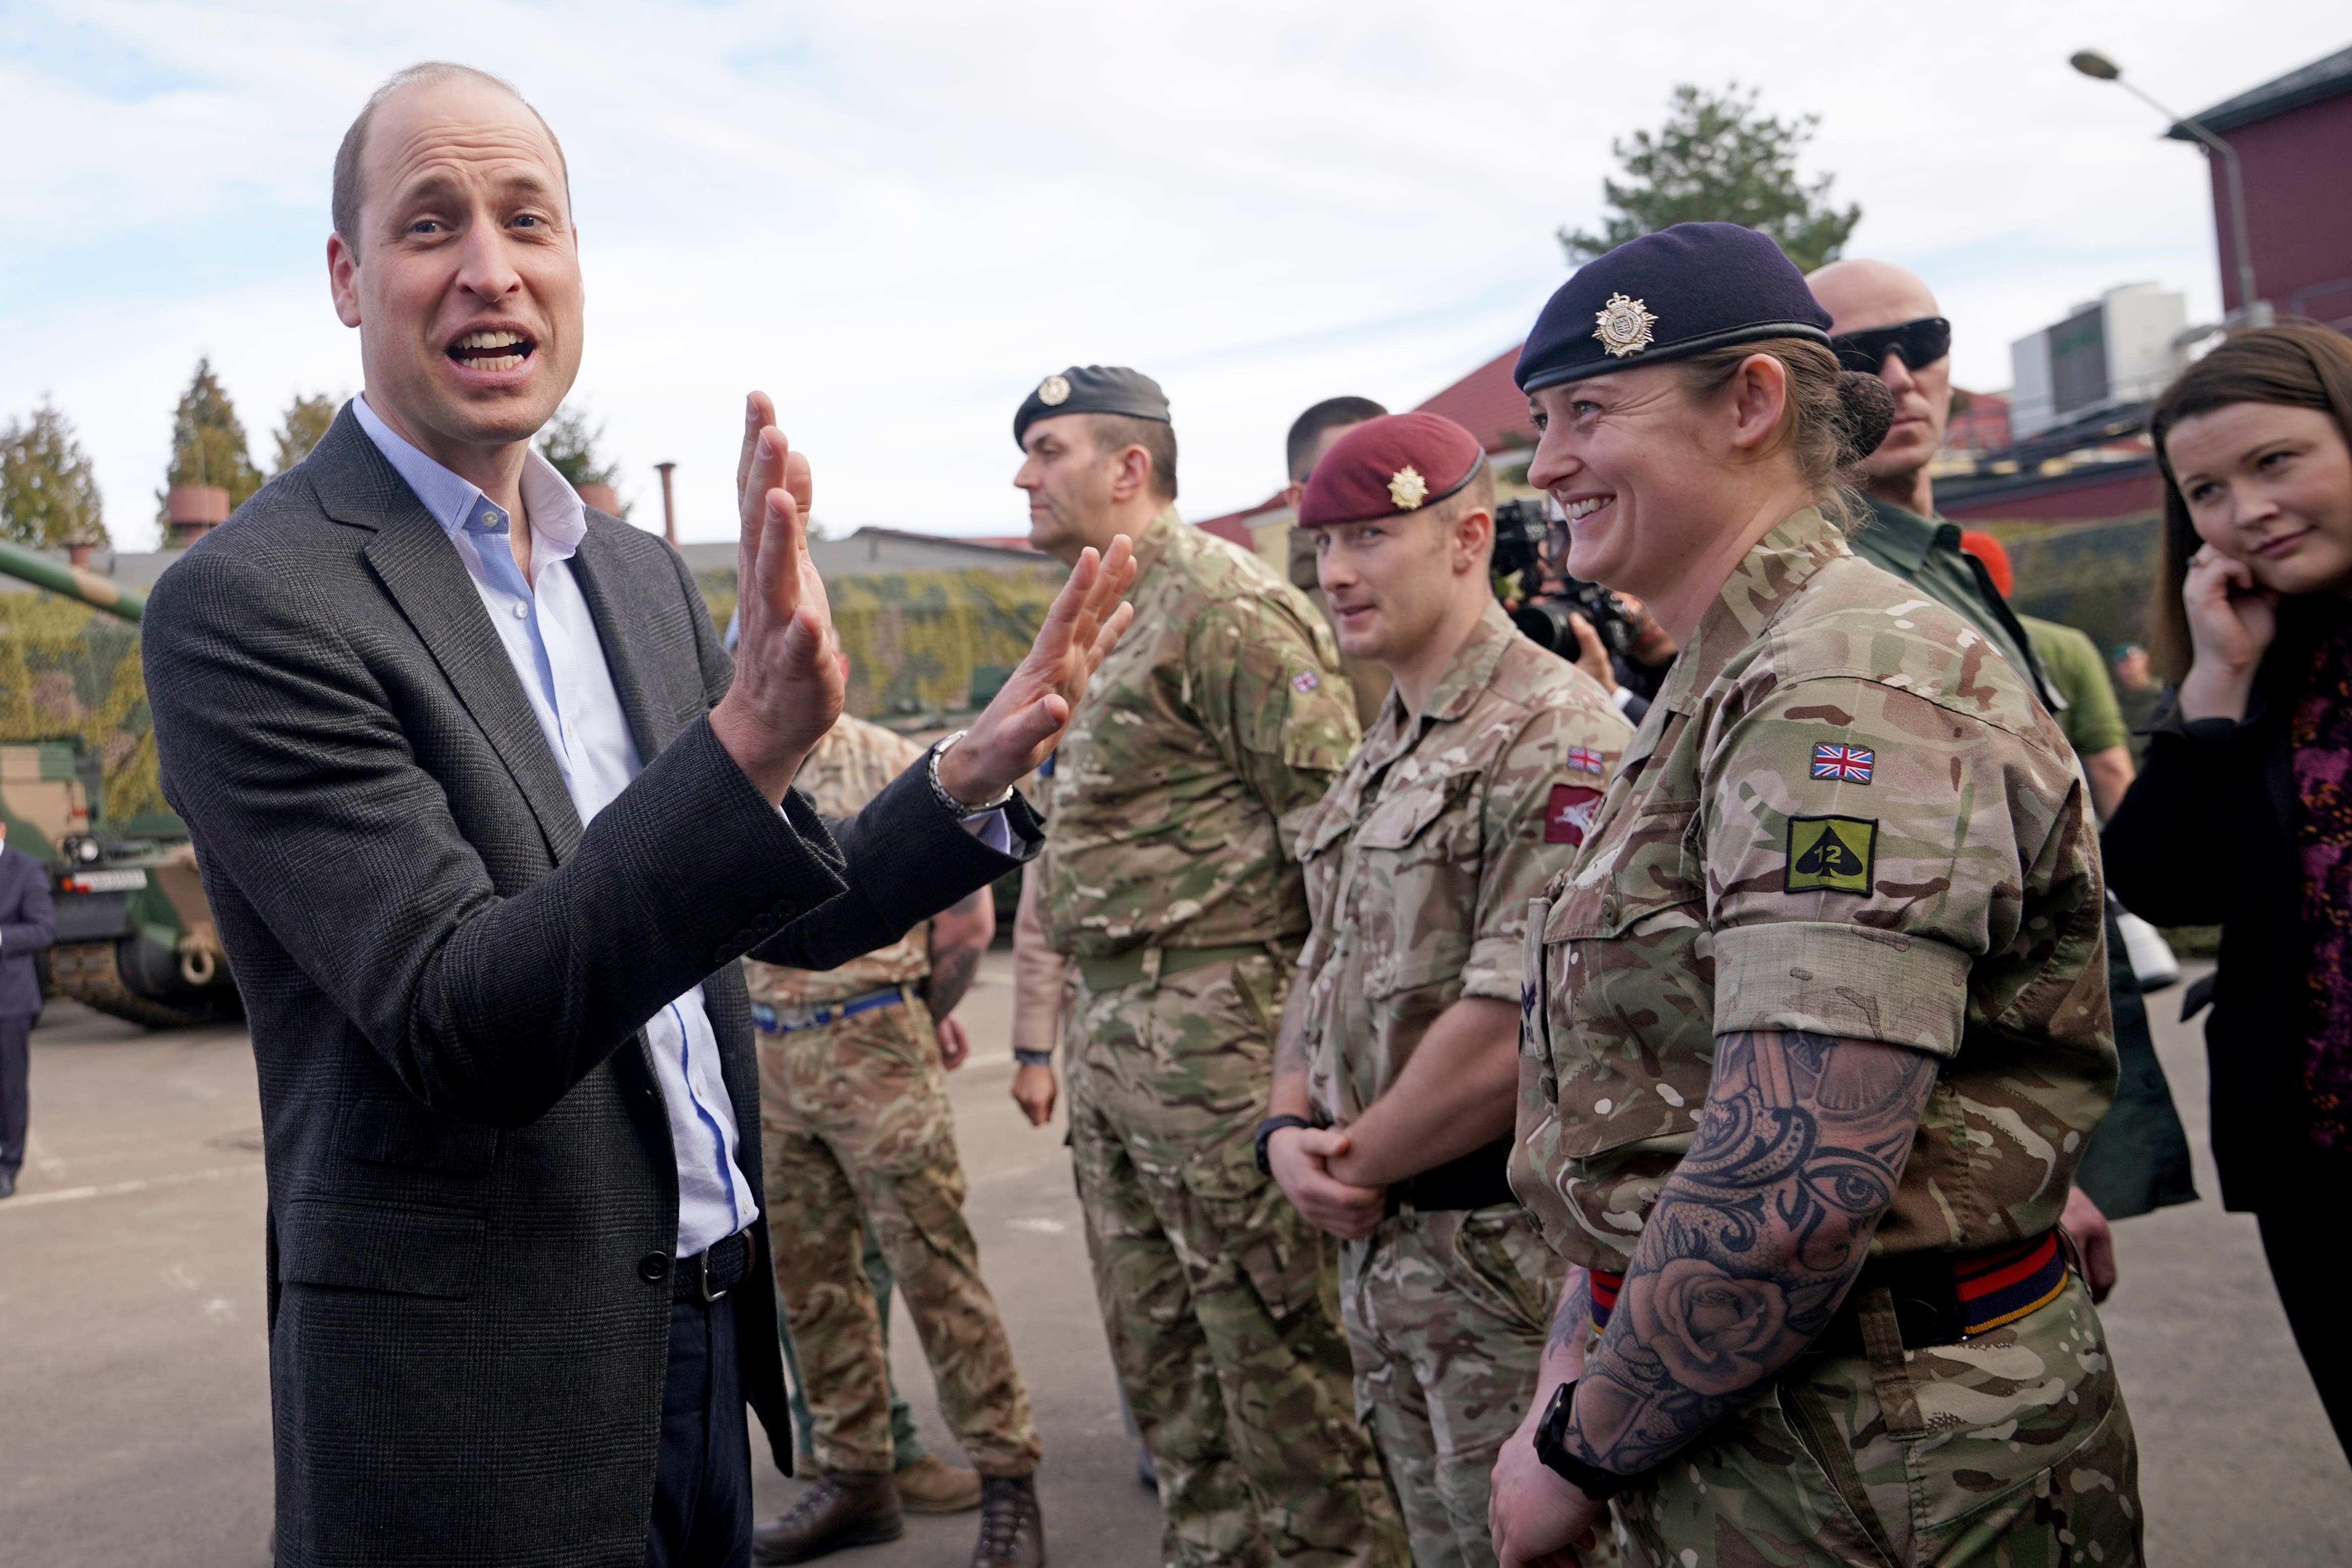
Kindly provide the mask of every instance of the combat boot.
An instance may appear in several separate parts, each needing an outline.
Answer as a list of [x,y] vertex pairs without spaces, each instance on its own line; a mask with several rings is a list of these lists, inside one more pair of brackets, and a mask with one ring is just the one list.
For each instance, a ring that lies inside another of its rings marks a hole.
[[1043,1536],[1042,1517],[1032,1476],[1014,1478],[982,1476],[982,1518],[971,1568],[1044,1568],[1046,1560]]
[[752,1555],[760,1564],[782,1564],[803,1563],[844,1548],[896,1541],[904,1533],[903,1512],[892,1478],[887,1473],[828,1471],[819,1476],[809,1490],[781,1518],[757,1525],[753,1533]]
[[893,1477],[903,1509],[911,1513],[947,1513],[966,1511],[980,1506],[982,1495],[982,1480],[974,1470],[948,1464],[934,1455],[928,1454],[897,1471]]

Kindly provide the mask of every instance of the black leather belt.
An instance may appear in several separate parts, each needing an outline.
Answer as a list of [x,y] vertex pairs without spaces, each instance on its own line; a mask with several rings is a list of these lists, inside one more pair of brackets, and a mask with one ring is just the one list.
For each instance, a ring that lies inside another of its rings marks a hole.
[[1507,1174],[1514,1140],[1506,1137],[1388,1186],[1387,1213],[1393,1215],[1407,1207],[1427,1211],[1465,1210],[1517,1202]]
[[708,1304],[720,1300],[743,1281],[749,1270],[751,1251],[748,1233],[738,1232],[699,1253],[677,1260],[673,1275],[673,1302]]

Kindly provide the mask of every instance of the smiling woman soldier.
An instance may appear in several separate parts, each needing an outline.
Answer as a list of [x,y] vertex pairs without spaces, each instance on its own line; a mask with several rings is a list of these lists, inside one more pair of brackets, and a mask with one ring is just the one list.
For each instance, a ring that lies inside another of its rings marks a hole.
[[1567,510],[1572,573],[1641,596],[1683,648],[1570,869],[1531,918],[1514,1186],[1571,1269],[1533,1412],[1497,1461],[1490,1517],[1503,1563],[1567,1563],[1613,1497],[1617,1520],[1654,1564],[2137,1562],[2139,1536],[2134,1442],[2097,1319],[2054,1230],[2080,1150],[2115,1083],[2094,823],[2063,735],[1982,634],[1848,551],[1834,473],[1874,446],[1889,418],[1883,388],[1837,368],[1822,313],[1778,247],[1753,230],[1708,223],[1643,236],[1583,267],[1548,304],[1517,367],[1543,436],[1529,476]]

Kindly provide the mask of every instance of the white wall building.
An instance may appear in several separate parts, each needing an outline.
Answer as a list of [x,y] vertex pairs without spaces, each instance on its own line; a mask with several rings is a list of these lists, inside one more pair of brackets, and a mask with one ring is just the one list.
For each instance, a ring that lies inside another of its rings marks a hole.
[[2179,367],[2177,340],[2186,326],[2185,296],[2151,283],[2134,283],[2112,287],[2096,302],[2077,307],[2063,320],[2011,344],[2014,397],[2011,412],[2011,435],[2018,441],[2107,408],[2150,401],[2158,394]]

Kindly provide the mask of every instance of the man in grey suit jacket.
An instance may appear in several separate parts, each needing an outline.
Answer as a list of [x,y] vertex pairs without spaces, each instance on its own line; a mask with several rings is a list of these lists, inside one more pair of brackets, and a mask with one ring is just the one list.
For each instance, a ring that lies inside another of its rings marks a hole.
[[167,795],[191,825],[208,893],[250,1017],[264,1115],[278,1562],[283,1564],[732,1564],[746,1561],[750,1527],[746,1396],[791,1462],[760,1197],[756,1063],[739,956],[823,969],[886,942],[1034,852],[1038,823],[1010,786],[1044,757],[1127,616],[1124,549],[1075,571],[1026,662],[967,736],[936,748],[853,821],[821,822],[790,779],[839,711],[842,684],[822,586],[804,549],[810,471],[753,395],[740,459],[742,636],[732,669],[684,563],[657,539],[582,507],[529,443],[569,390],[581,351],[581,283],[562,153],[543,121],[495,78],[438,65],[401,73],[362,112],[337,159],[330,275],[340,317],[359,330],[365,385],[315,450],[164,574],[147,611],[144,659]]

